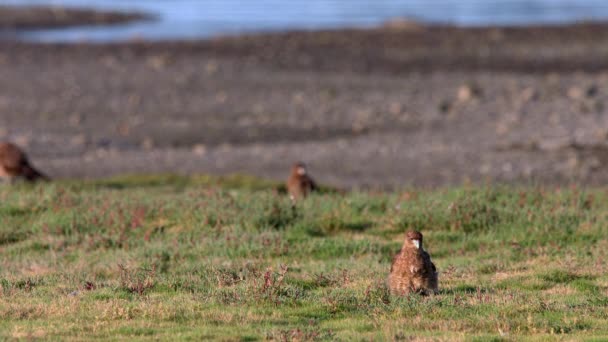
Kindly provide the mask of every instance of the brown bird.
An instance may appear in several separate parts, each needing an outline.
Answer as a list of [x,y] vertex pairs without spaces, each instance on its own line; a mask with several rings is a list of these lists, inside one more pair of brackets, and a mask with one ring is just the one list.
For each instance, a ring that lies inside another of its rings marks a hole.
[[301,199],[307,197],[310,192],[315,191],[317,187],[314,181],[308,174],[307,169],[305,164],[301,162],[298,162],[292,165],[291,172],[286,184],[288,192],[292,201],[294,202]]
[[12,143],[8,142],[0,142],[0,179],[7,180],[11,183],[18,179],[23,179],[29,182],[34,182],[38,180],[49,180],[49,178],[34,168],[30,163],[26,155],[19,147]]
[[425,295],[438,293],[438,275],[435,266],[431,260],[430,256],[423,248],[423,237],[421,233],[416,230],[407,232],[405,241],[399,253],[394,257],[388,281],[389,288],[394,295],[406,295],[412,293],[419,293]]

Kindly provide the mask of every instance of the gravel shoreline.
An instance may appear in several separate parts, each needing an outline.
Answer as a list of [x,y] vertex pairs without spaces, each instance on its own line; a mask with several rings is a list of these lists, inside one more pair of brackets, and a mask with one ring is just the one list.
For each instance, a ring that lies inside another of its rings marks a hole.
[[463,183],[564,184],[601,185],[608,181],[604,166],[608,161],[608,24],[587,23],[565,27],[477,28],[409,26],[402,28],[279,33],[228,37],[192,42],[136,42],[109,44],[37,44],[0,41],[0,138],[12,139],[31,152],[34,163],[54,177],[103,177],[127,173],[247,173],[275,179],[285,179],[289,164],[298,159],[309,163],[312,174],[322,183],[351,188],[397,188],[405,186],[436,187]]

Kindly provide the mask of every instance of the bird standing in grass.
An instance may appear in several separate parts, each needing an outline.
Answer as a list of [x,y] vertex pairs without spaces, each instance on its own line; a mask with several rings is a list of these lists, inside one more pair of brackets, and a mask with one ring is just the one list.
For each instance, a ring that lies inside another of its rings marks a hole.
[[392,293],[396,295],[406,295],[412,293],[419,293],[425,295],[438,293],[438,277],[435,265],[432,262],[430,256],[423,248],[423,237],[421,233],[416,230],[407,232],[405,241],[400,251],[394,258],[388,280],[388,285]]
[[38,180],[49,180],[49,178],[34,168],[30,163],[26,155],[19,147],[12,143],[8,142],[0,142],[0,179],[9,181],[11,183],[18,179],[23,179],[29,182],[34,182]]
[[292,166],[290,175],[287,181],[287,189],[292,202],[296,203],[295,202],[308,196],[309,193],[317,189],[317,187],[314,181],[309,175],[305,164],[301,162],[297,162]]

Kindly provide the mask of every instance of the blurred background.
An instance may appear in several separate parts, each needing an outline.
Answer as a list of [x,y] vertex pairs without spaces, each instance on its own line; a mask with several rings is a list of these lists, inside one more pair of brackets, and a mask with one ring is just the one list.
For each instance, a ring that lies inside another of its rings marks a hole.
[[608,160],[608,2],[601,0],[438,0],[434,1],[404,0],[250,0],[3,0],[0,11],[0,139],[14,141],[30,153],[33,162],[54,178],[101,178],[125,174],[172,173],[249,174],[277,180],[286,179],[292,161],[305,161],[319,182],[341,187],[390,189],[411,186],[431,187],[476,183],[601,185],[608,181],[605,166]]
[[560,24],[586,20],[595,20],[608,18],[608,2],[601,0],[434,0],[429,1],[417,0],[295,0],[289,1],[279,0],[106,0],[4,0],[3,3],[10,5],[48,5],[142,12],[155,15],[158,20],[137,23],[111,28],[93,28],[81,27],[61,30],[26,33],[25,38],[46,41],[60,41],[89,40],[102,41],[126,39],[137,37],[149,39],[193,39],[218,35],[275,30],[302,29],[309,30],[348,27],[373,27],[396,17],[406,18],[427,23],[452,24],[463,26]]

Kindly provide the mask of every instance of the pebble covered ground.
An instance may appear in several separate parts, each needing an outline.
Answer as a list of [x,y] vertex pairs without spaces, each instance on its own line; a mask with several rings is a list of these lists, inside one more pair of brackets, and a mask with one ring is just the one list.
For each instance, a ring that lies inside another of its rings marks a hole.
[[608,179],[604,166],[608,161],[608,26],[594,22],[566,27],[489,28],[426,27],[418,24],[393,22],[390,26],[374,29],[275,33],[184,42],[132,42],[108,44],[41,44],[0,41],[0,139],[11,139],[29,151],[34,164],[56,178],[94,178],[129,173],[247,173],[274,179],[285,179],[291,162],[303,159],[319,182],[341,187],[390,188],[409,186],[440,186],[474,182],[604,184]]

